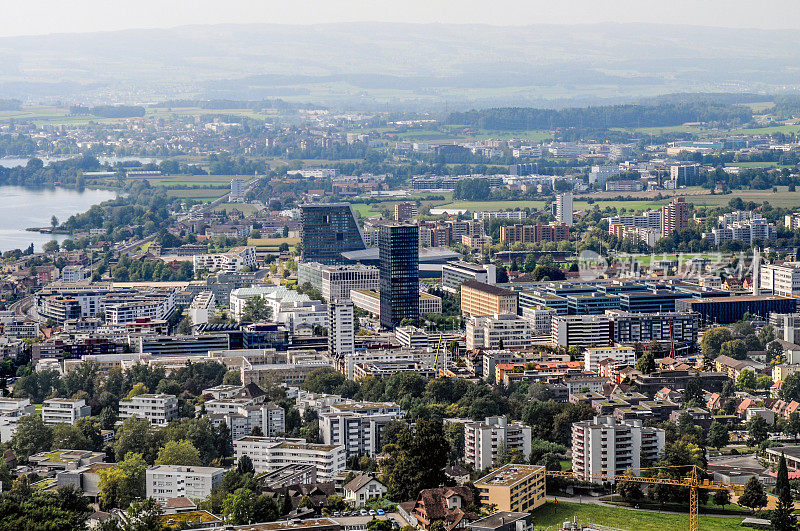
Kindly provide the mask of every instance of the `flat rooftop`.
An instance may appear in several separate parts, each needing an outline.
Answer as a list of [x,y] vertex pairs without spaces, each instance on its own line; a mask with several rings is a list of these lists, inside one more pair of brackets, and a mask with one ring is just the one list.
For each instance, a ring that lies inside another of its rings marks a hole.
[[511,486],[535,474],[544,474],[545,466],[534,465],[507,464],[500,468],[481,478],[475,482],[475,486]]

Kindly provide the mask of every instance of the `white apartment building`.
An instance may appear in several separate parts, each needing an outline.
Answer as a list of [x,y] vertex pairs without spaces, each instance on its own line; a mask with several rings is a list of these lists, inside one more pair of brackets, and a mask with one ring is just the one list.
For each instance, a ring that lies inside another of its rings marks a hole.
[[800,213],[793,213],[785,215],[784,220],[784,224],[787,229],[794,230],[800,228]]
[[224,468],[169,465],[157,465],[146,469],[146,496],[151,497],[157,501],[162,502],[174,497],[183,497],[193,500],[204,500],[210,495],[213,487],[221,483],[225,472]]
[[379,286],[379,271],[377,267],[360,265],[328,265],[315,262],[300,263],[298,269],[298,285],[308,283],[319,290],[325,300],[329,301],[337,299],[349,298],[351,290],[377,290]]
[[243,179],[235,178],[230,181],[230,189],[229,202],[243,202],[245,193],[245,182]]
[[473,466],[474,470],[484,470],[492,467],[500,449],[505,446],[507,450],[519,450],[527,460],[531,455],[532,427],[516,422],[508,423],[507,416],[488,417],[482,422],[468,422],[464,424],[465,448],[465,462]]
[[206,414],[214,426],[218,426],[225,422],[231,433],[231,439],[234,440],[249,435],[255,427],[259,428],[265,436],[277,436],[286,432],[285,409],[273,403],[257,404],[253,399],[245,398],[222,398],[205,401],[204,405]]
[[154,288],[141,291],[136,294],[125,294],[117,298],[110,296],[105,300],[105,305],[102,309],[105,313],[106,325],[113,326],[136,322],[139,319],[148,318],[154,321],[167,319],[175,310],[177,289],[160,289]]
[[249,436],[234,441],[234,447],[235,457],[237,461],[245,454],[252,460],[256,473],[271,472],[287,465],[298,464],[306,465],[311,464],[316,467],[318,477],[320,481],[330,481],[346,468],[346,451],[344,445],[331,445],[307,443],[305,439],[291,439]]
[[606,218],[609,225],[609,232],[613,234],[611,227],[613,225],[620,225],[627,227],[647,228],[656,230],[660,232],[662,228],[662,212],[659,210],[649,210],[639,214],[623,214]]
[[499,211],[475,212],[473,215],[473,219],[481,221],[487,221],[492,219],[515,220],[523,220],[527,218],[527,212],[520,210],[517,211],[511,210]]
[[79,283],[84,282],[91,277],[91,270],[79,265],[69,265],[62,268],[61,275],[61,281],[65,283]]
[[163,394],[144,394],[134,397],[130,400],[124,400],[119,402],[119,418],[123,420],[133,416],[138,416],[147,419],[151,425],[164,426],[174,419],[178,417],[178,402],[176,397],[173,395]]
[[568,192],[556,195],[555,204],[555,213],[556,221],[571,227],[574,223],[573,214],[573,197],[571,192]]
[[794,295],[800,295],[800,262],[786,262],[782,264],[767,264],[761,263],[759,267],[759,288],[762,293],[790,297]]
[[424,349],[428,347],[428,342],[429,338],[427,333],[424,329],[411,326],[403,326],[401,327],[396,327],[394,331],[395,337],[403,347],[411,349]]
[[61,423],[65,423],[70,425],[74,425],[78,419],[91,415],[91,407],[87,405],[84,399],[77,399],[55,398],[44,401],[42,409],[42,419],[45,425],[55,425]]
[[341,445],[345,447],[347,457],[358,455],[367,455],[374,456],[381,452],[382,444],[381,436],[383,429],[388,422],[401,418],[402,413],[398,404],[388,403],[364,403],[337,404],[331,405],[328,411],[320,415],[319,423],[320,435],[325,445]]
[[593,347],[587,348],[584,354],[584,366],[586,371],[598,373],[600,366],[600,362],[609,359],[613,359],[616,367],[634,366],[636,361],[636,353],[634,347],[622,346],[616,346],[612,347]]
[[256,248],[251,246],[234,248],[225,253],[217,254],[193,255],[193,261],[194,271],[205,270],[211,272],[215,271],[232,272],[236,272],[245,267],[249,267],[254,270],[257,266],[256,257]]
[[30,399],[25,398],[21,399],[6,398],[0,397],[0,443],[9,442],[16,431],[19,419],[25,416],[31,415],[35,413],[35,406],[31,403]]
[[551,342],[555,345],[567,347],[576,346],[580,347],[603,346],[611,344],[613,333],[613,323],[610,317],[603,315],[554,315],[552,319]]
[[627,468],[638,474],[641,468],[641,457],[652,463],[657,460],[665,445],[665,433],[663,429],[643,427],[641,420],[616,421],[613,417],[599,416],[591,420],[577,422],[572,425],[572,468],[576,478],[601,484],[605,481],[597,476],[601,474],[622,474]]
[[188,314],[194,325],[208,323],[210,317],[214,316],[216,309],[216,304],[215,297],[212,291],[203,291],[196,295],[192,302],[188,311]]
[[442,267],[442,289],[451,293],[457,293],[459,288],[463,282],[471,280],[487,284],[496,284],[496,266],[492,264],[475,264],[461,261],[445,263]]
[[490,349],[513,348],[530,346],[532,342],[533,330],[530,321],[513,314],[496,314],[493,316],[471,317],[466,326],[466,346],[467,350],[480,349]]
[[556,315],[556,311],[552,309],[539,307],[535,308],[527,307],[522,307],[522,318],[530,322],[532,327],[532,331],[535,336],[549,336],[551,333],[553,316]]
[[353,301],[347,299],[334,299],[328,305],[328,351],[329,355],[339,358],[354,352],[355,322]]

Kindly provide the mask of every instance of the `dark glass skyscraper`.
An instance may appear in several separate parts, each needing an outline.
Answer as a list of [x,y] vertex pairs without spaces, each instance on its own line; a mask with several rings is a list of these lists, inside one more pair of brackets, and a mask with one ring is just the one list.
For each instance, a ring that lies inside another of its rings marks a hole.
[[380,226],[379,239],[380,279],[380,321],[382,326],[394,329],[404,318],[419,319],[419,234],[417,225],[403,224]]
[[356,222],[350,203],[321,203],[319,204],[307,204],[301,205],[301,236],[302,260],[308,262],[317,262],[325,264],[338,264],[346,262],[341,256],[342,252],[358,250],[362,250],[366,247],[361,233]]

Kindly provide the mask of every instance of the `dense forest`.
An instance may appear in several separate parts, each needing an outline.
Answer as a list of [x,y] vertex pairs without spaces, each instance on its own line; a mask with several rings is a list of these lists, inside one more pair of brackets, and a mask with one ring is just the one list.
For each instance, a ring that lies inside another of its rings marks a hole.
[[529,108],[496,108],[450,113],[445,122],[452,125],[461,125],[494,130],[549,130],[562,127],[597,128],[601,129],[619,127],[653,127],[678,125],[689,122],[724,122],[730,124],[743,124],[752,121],[752,112],[745,106],[725,105],[708,102],[694,103],[667,103],[656,105],[633,104],[579,108],[571,108],[560,110]]

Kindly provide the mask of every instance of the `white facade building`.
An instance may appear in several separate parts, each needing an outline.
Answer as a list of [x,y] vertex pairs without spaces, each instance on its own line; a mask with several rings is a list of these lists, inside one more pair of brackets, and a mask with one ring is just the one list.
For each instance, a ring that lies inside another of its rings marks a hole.
[[635,365],[636,359],[636,353],[634,347],[620,346],[612,347],[593,347],[587,348],[584,354],[584,366],[586,371],[598,373],[600,366],[600,362],[609,359],[613,359],[616,367],[623,367]]
[[351,300],[347,299],[337,299],[332,301],[328,305],[328,351],[329,355],[339,358],[354,352],[355,344],[355,327],[354,306]]
[[469,422],[464,424],[465,450],[465,462],[473,466],[474,470],[484,470],[492,467],[500,449],[504,446],[508,450],[519,450],[527,460],[531,455],[532,427],[516,422],[508,422],[506,416],[487,417],[484,422]]
[[551,342],[556,345],[567,347],[573,346],[584,347],[610,345],[612,337],[613,324],[610,317],[603,315],[555,315],[552,319]]
[[471,317],[466,326],[466,346],[467,350],[480,349],[491,349],[525,347],[532,344],[532,327],[530,321],[513,314],[495,314],[494,316],[476,317]]
[[129,400],[120,401],[119,406],[119,418],[123,420],[135,415],[146,419],[151,425],[164,426],[174,419],[178,417],[178,402],[176,397],[173,395],[163,394],[144,394],[136,396]]
[[381,452],[382,444],[381,436],[384,427],[388,422],[401,418],[402,412],[397,404],[389,403],[363,403],[339,404],[331,405],[328,411],[320,415],[319,423],[320,435],[324,443],[328,445],[344,445],[348,457],[356,455],[376,455]]
[[603,480],[592,476],[602,474],[621,474],[629,468],[639,475],[642,456],[650,463],[657,460],[665,445],[665,433],[663,429],[643,427],[641,420],[617,421],[612,417],[597,416],[593,419],[574,423],[572,427],[572,469],[576,478],[601,484]]
[[257,266],[256,257],[256,247],[248,246],[234,248],[225,253],[217,254],[193,255],[193,261],[194,271],[205,270],[211,272],[215,271],[232,272],[236,272],[245,267],[249,267],[254,270]]
[[61,274],[61,281],[65,283],[79,283],[84,282],[91,277],[91,270],[79,265],[68,265],[63,268]]
[[78,419],[91,415],[91,407],[87,405],[84,399],[77,399],[55,398],[44,401],[42,409],[42,419],[45,425],[55,425],[61,423],[65,423],[70,425],[74,425]]
[[9,441],[16,431],[19,419],[25,416],[31,415],[35,413],[35,406],[31,403],[30,399],[25,398],[21,399],[6,398],[0,397],[0,443],[4,443]]
[[573,214],[573,197],[571,192],[568,192],[556,195],[555,204],[555,213],[556,221],[571,227],[574,223]]
[[210,495],[213,487],[221,483],[225,472],[224,468],[169,465],[157,465],[146,469],[146,496],[151,497],[160,502],[177,497],[183,497],[193,500],[204,500]]
[[253,463],[256,473],[271,472],[290,464],[314,465],[317,470],[317,477],[322,481],[330,481],[346,468],[346,453],[344,445],[331,445],[307,443],[305,439],[291,439],[249,436],[234,441],[234,451],[237,462],[242,456],[247,455]]
[[214,316],[216,309],[216,303],[214,295],[212,291],[202,291],[194,298],[188,311],[189,316],[195,326],[196,325],[208,323],[210,317]]
[[762,293],[790,297],[796,295],[800,295],[800,262],[786,262],[782,264],[767,264],[761,263],[759,266],[759,288]]
[[245,181],[242,179],[235,178],[230,181],[230,189],[229,202],[233,203],[236,202],[243,202],[245,193]]

